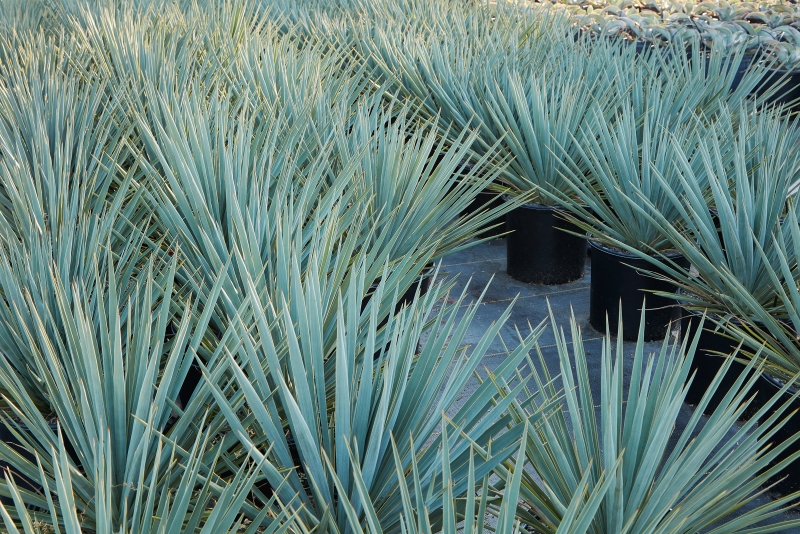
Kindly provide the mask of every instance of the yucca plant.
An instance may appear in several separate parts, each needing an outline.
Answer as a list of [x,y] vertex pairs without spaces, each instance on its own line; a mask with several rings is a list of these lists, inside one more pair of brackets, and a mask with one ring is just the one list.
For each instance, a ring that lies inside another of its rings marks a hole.
[[[681,300],[690,308],[700,311],[704,309],[718,316],[748,317],[747,308],[756,305],[779,315],[783,304],[771,274],[787,258],[775,240],[775,235],[790,231],[791,226],[780,224],[787,213],[787,200],[795,192],[800,174],[800,151],[798,147],[797,118],[787,122],[780,110],[754,112],[750,105],[735,112],[723,113],[706,128],[693,155],[681,148],[673,154],[674,171],[670,177],[656,176],[667,203],[672,205],[669,211],[643,196],[637,208],[639,216],[646,218],[669,243],[670,247],[677,249],[693,266],[691,274],[662,261],[665,274],[682,289]],[[664,214],[678,212],[677,217]]]
[[[670,194],[680,190],[680,176],[673,164],[679,147],[684,153],[693,154],[697,143],[697,124],[671,125],[667,108],[671,103],[659,94],[660,89],[655,82],[650,88],[647,108],[641,116],[637,115],[638,106],[629,96],[624,99],[615,113],[607,117],[600,111],[594,111],[595,120],[584,124],[573,146],[578,157],[563,152],[562,174],[571,191],[553,195],[555,200],[561,201],[574,215],[570,218],[594,240],[614,247],[651,253],[671,249],[672,245],[658,226],[640,212],[645,202],[661,213],[663,219],[673,224],[679,224],[679,210],[672,205]],[[705,177],[698,172],[698,187],[703,188]]]
[[[541,17],[527,16],[495,17],[491,9],[464,9],[453,27],[431,30],[422,22],[409,26],[384,24],[357,27],[356,45],[398,93],[415,97],[432,117],[438,115],[461,130],[469,128],[481,131],[472,148],[480,156],[488,154],[506,132],[508,123],[516,128],[513,155],[521,151],[530,153],[522,163],[512,165],[515,171],[538,158],[548,160],[549,154],[539,146],[551,142],[549,135],[542,135],[542,128],[552,128],[552,120],[532,131],[533,126],[525,115],[528,111],[551,117],[570,115],[570,110],[559,114],[547,97],[560,100],[554,84],[551,90],[533,91],[528,73],[537,72],[539,83],[547,80],[550,60],[574,57],[573,61],[580,62],[580,50],[565,36],[569,33],[566,20],[554,13],[536,11]],[[580,72],[573,68],[571,72],[580,78]],[[579,117],[582,103],[577,103]],[[511,91],[520,86],[516,94]],[[498,95],[500,89],[507,91]]]
[[[486,222],[516,206],[514,202],[481,214],[461,215],[480,191],[497,178],[504,167],[501,161],[487,166],[487,156],[477,159],[477,165],[467,170],[461,163],[474,157],[470,148],[478,134],[468,130],[450,134],[447,128],[440,136],[441,126],[438,120],[418,120],[417,110],[409,104],[383,107],[376,105],[371,100],[357,109],[346,131],[339,130],[335,140],[335,154],[342,164],[360,158],[360,166],[351,186],[361,197],[372,199],[366,205],[367,221],[378,240],[366,246],[377,248],[391,260],[410,254],[426,236],[437,236],[429,241],[435,244],[435,259],[477,243],[469,240]],[[392,235],[390,249],[382,244]],[[459,172],[464,179],[456,179]]]
[[752,294],[746,285],[730,274],[726,280],[729,290],[736,295],[728,313],[738,321],[723,321],[721,327],[733,338],[744,342],[746,355],[751,357],[758,353],[769,373],[791,383],[800,367],[800,352],[798,352],[797,333],[800,326],[800,293],[798,289],[798,260],[800,256],[800,221],[795,208],[796,200],[792,200],[785,221],[770,233],[771,243],[763,247],[756,241],[759,256],[763,264],[763,271],[767,278],[764,285],[770,288],[768,295],[775,295],[764,304]]
[[[215,284],[216,293],[208,296],[208,307],[199,313],[197,302],[184,302],[173,295],[177,255],[167,264],[153,260],[131,283],[134,287],[123,302],[119,299],[124,289],[116,284],[124,280],[129,265],[114,265],[110,256],[102,275],[95,263],[93,284],[78,280],[68,286],[54,269],[39,274],[52,277],[55,305],[47,308],[26,292],[23,305],[34,320],[18,334],[30,346],[28,364],[33,370],[51,411],[42,412],[24,386],[8,357],[0,358],[0,375],[7,412],[2,423],[13,433],[23,450],[39,455],[34,459],[5,443],[0,443],[0,453],[10,466],[29,481],[46,479],[45,488],[57,489],[59,476],[69,469],[72,479],[69,501],[81,511],[81,526],[92,529],[105,528],[115,531],[127,528],[147,496],[136,491],[146,482],[154,488],[160,472],[176,461],[189,461],[209,495],[221,495],[224,483],[211,467],[228,452],[217,438],[225,421],[209,411],[199,393],[194,402],[179,409],[174,400],[193,359],[200,349],[221,283]],[[46,509],[51,495],[20,490],[19,497],[28,505]],[[72,452],[53,464],[51,451],[58,449],[61,432]],[[166,326],[176,313],[178,317],[176,335],[167,341]],[[0,495],[9,496],[16,492],[0,481]],[[187,452],[202,442],[202,452]],[[53,420],[61,426],[57,434],[53,428]],[[165,443],[172,452],[163,455]],[[258,514],[251,506],[251,519]]]
[[346,43],[332,43],[319,37],[302,41],[303,35],[293,27],[278,35],[276,25],[273,21],[257,31],[237,50],[231,52],[232,61],[224,83],[237,97],[249,100],[265,114],[281,113],[287,130],[295,124],[308,129],[307,136],[312,136],[322,142],[328,140],[339,127],[346,130],[359,103],[367,100],[374,104],[384,98],[384,92],[378,88],[366,65]]
[[[180,452],[174,444],[163,438],[156,445],[156,468],[148,474],[141,472],[141,482],[136,491],[136,501],[127,513],[129,521],[121,527],[114,518],[113,501],[113,482],[108,471],[103,471],[103,465],[98,466],[99,483],[94,489],[95,510],[97,515],[93,525],[87,526],[83,509],[74,498],[75,486],[81,483],[75,474],[61,433],[43,464],[53,465],[52,479],[40,469],[40,480],[47,495],[46,504],[39,510],[26,508],[25,499],[13,476],[6,472],[4,476],[5,484],[11,495],[13,506],[0,505],[0,513],[6,532],[31,534],[51,530],[68,534],[101,533],[120,533],[141,534],[151,532],[177,533],[196,532],[209,534],[245,532],[251,534],[262,531],[280,533],[288,531],[293,525],[292,511],[280,510],[268,519],[269,506],[263,508],[262,512],[250,523],[240,511],[259,472],[257,463],[242,469],[228,481],[223,482],[218,491],[213,491],[201,471],[208,465],[203,458],[213,437],[209,432],[200,432],[190,450]],[[108,443],[98,444],[93,453],[99,457],[111,453]]]
[[[603,341],[600,398],[594,399],[580,328],[573,316],[570,321],[571,343],[550,313],[556,339],[564,398],[552,415],[527,425],[526,463],[531,467],[521,475],[519,517],[523,523],[539,532],[629,532],[644,533],[749,532],[758,523],[758,532],[781,532],[800,523],[796,519],[760,525],[790,507],[796,495],[776,499],[733,516],[762,493],[762,485],[799,453],[772,467],[769,462],[799,436],[777,446],[771,446],[772,437],[788,415],[786,406],[773,397],[752,420],[739,426],[736,421],[750,403],[749,392],[762,366],[753,359],[747,368],[756,371],[755,375],[741,374],[711,417],[704,421],[702,413],[732,360],[728,359],[699,406],[683,424],[679,422],[687,389],[686,382],[699,337],[681,342],[665,339],[659,352],[647,357],[641,332],[634,351],[629,386],[624,386],[623,371],[624,348],[618,331],[616,347],[608,331]],[[529,410],[538,411],[537,396],[550,400],[557,388],[542,361],[542,375],[534,365],[529,366],[535,387],[526,402],[509,405],[517,424],[524,424]],[[517,471],[510,466],[497,472],[513,490]],[[495,379],[503,399],[518,395],[500,379]]]
[[[187,260],[182,280],[189,284],[216,279],[238,249],[243,255],[251,276],[276,296],[284,290],[288,274],[281,270],[292,266],[281,259],[283,253],[296,257],[300,273],[307,269],[313,248],[323,246],[319,260],[332,277],[325,290],[326,314],[335,306],[336,292],[345,279],[350,279],[349,266],[365,249],[368,265],[367,286],[390,273],[384,271],[402,263],[409,270],[401,272],[400,294],[408,288],[429,262],[466,245],[472,234],[497,212],[478,215],[466,220],[458,217],[461,209],[494,177],[490,174],[460,185],[453,173],[468,150],[469,133],[462,134],[465,140],[444,149],[432,124],[415,125],[401,117],[391,124],[391,113],[368,105],[357,114],[351,130],[339,131],[334,139],[319,139],[298,119],[288,128],[279,106],[275,113],[261,113],[245,100],[233,105],[223,94],[207,99],[198,94],[165,96],[154,90],[150,97],[154,105],[148,117],[140,117],[139,131],[147,153],[140,160],[150,176],[145,194],[158,216],[160,229],[178,240]],[[227,317],[233,317],[243,302],[245,276],[237,268],[226,283],[221,301]],[[325,320],[330,324],[335,318],[329,314]]]
[[[515,514],[525,457],[524,453],[526,437],[523,433],[518,451],[515,472],[516,477],[499,500],[494,497],[489,481],[496,458],[491,457],[491,451],[482,451],[475,447],[471,448],[467,472],[458,472],[451,463],[448,447],[442,447],[441,474],[424,482],[417,476],[409,476],[393,439],[391,441],[395,467],[395,473],[402,498],[402,508],[399,514],[400,531],[416,534],[431,534],[439,532],[474,534],[492,531],[514,533],[522,531]],[[359,468],[355,451],[349,450],[350,459],[354,466],[353,475],[355,482],[357,500],[350,502],[331,461],[326,458],[326,466],[343,498],[348,527],[354,532],[392,532],[384,529],[380,521],[380,504],[373,501],[364,481],[364,472]],[[426,495],[434,493],[441,496],[443,512],[431,514],[425,503]],[[465,476],[467,480],[465,494],[460,496],[453,490],[460,485],[454,476]],[[449,443],[448,427],[452,425],[442,421],[442,443]],[[416,452],[412,446],[411,456],[412,460],[411,475],[418,474],[415,458]],[[300,533],[313,530],[297,521]],[[488,506],[491,500],[495,506]]]
[[[243,41],[261,27],[258,20],[252,21],[256,29],[251,32],[249,24],[239,19],[244,5],[240,2],[226,3],[226,9],[203,8],[198,3],[183,9],[175,3],[165,3],[160,0],[147,0],[120,5],[109,3],[90,4],[78,1],[63,17],[62,31],[70,34],[73,49],[72,56],[81,60],[78,65],[97,73],[107,84],[107,91],[118,100],[129,120],[149,107],[145,88],[148,84],[180,91],[194,84],[209,91],[219,81],[234,59]],[[227,32],[227,39],[219,36]]]
[[561,176],[558,155],[563,151],[576,159],[578,151],[576,135],[585,123],[598,120],[597,114],[610,113],[615,103],[610,98],[612,85],[602,76],[596,76],[601,69],[590,63],[601,56],[585,54],[580,48],[564,46],[559,50],[553,50],[546,64],[538,61],[524,68],[506,67],[498,72],[485,69],[474,78],[470,103],[483,140],[499,145],[499,152],[513,157],[503,176],[503,180],[518,194],[534,192],[533,200],[541,205],[555,202],[553,193],[563,193],[570,188]]
[[40,32],[52,30],[52,11],[46,2],[38,0],[29,1],[23,0],[3,0],[0,4],[0,30],[5,38],[14,41],[22,42]]
[[[44,410],[48,401],[32,366],[31,348],[20,333],[34,330],[37,310],[57,308],[51,273],[54,269],[64,284],[93,283],[95,261],[99,260],[101,273],[106,267],[108,253],[132,268],[123,276],[128,277],[139,267],[141,251],[136,247],[149,239],[136,230],[150,216],[131,187],[138,168],[133,164],[123,165],[130,155],[126,147],[131,125],[115,99],[107,95],[105,80],[90,72],[84,77],[73,69],[69,46],[42,38],[18,49],[0,65],[0,246],[0,261],[3,273],[0,277],[0,350],[13,366],[21,384]],[[127,281],[120,279],[123,298],[127,298]],[[24,300],[29,297],[35,301],[31,309]]]
[[[395,461],[400,461],[404,472],[414,464],[421,483],[431,488],[442,467],[442,449],[447,447],[457,496],[471,490],[466,475],[470,461],[469,440],[486,448],[491,439],[492,457],[502,459],[518,448],[520,428],[498,435],[497,430],[508,425],[505,411],[508,401],[492,404],[493,389],[488,382],[461,404],[456,400],[510,314],[510,308],[495,321],[467,353],[463,345],[467,330],[474,319],[480,300],[460,311],[467,295],[464,291],[452,305],[433,310],[443,292],[434,290],[402,309],[381,328],[377,304],[391,285],[383,280],[369,304],[361,311],[365,292],[355,283],[340,291],[333,330],[326,330],[320,312],[320,272],[309,271],[304,280],[295,274],[290,280],[293,303],[278,303],[255,291],[256,284],[249,282],[247,315],[257,327],[251,330],[246,322],[237,320],[227,356],[212,363],[204,373],[220,408],[245,450],[262,465],[266,480],[286,506],[302,512],[304,522],[344,531],[354,514],[357,523],[367,511],[360,494],[369,493],[381,530],[400,531],[404,497],[398,490]],[[509,380],[543,330],[538,327],[519,344],[493,372]],[[444,505],[439,490],[416,496],[433,517],[439,516]],[[442,413],[459,429],[447,443],[436,429]],[[241,393],[228,396],[214,384],[229,374],[235,377]],[[420,351],[416,345],[432,316],[432,328]],[[363,261],[353,268],[359,280],[366,276]],[[288,469],[293,471],[282,488],[279,474]],[[395,439],[396,459],[391,451],[390,436]],[[425,447],[413,449],[414,442]],[[459,439],[459,432],[470,440]],[[360,470],[361,477],[350,474]]]
[[[706,122],[719,117],[735,132],[738,115],[731,117],[729,110],[737,108],[765,72],[762,66],[745,75],[738,87],[731,93],[735,69],[730,68],[741,58],[742,49],[728,56],[715,49],[708,58],[695,54],[688,61],[683,52],[683,43],[674,43],[666,59],[659,54],[651,54],[633,68],[620,70],[614,78],[619,104],[614,114],[595,112],[597,119],[582,126],[576,140],[557,152],[563,163],[561,170],[571,189],[570,193],[556,196],[575,214],[574,221],[599,242],[634,253],[645,252],[649,255],[673,248],[662,229],[641,212],[644,205],[657,212],[671,225],[680,227],[680,215],[669,195],[680,195],[683,187],[678,170],[672,162],[683,153],[694,165],[694,184],[698,190],[708,191],[705,169],[693,159]],[[733,153],[729,151],[723,154],[726,166]]]

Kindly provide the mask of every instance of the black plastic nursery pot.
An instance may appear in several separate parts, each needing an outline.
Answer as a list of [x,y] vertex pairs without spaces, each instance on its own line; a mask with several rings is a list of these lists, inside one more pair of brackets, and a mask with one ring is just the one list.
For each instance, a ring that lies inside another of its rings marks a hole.
[[[755,59],[755,54],[751,53],[747,53],[742,55],[741,59],[738,64],[734,65],[732,60],[725,58],[722,60],[723,67],[727,67],[727,72],[735,68],[734,76],[730,88],[731,92],[735,91],[741,83],[743,77]],[[705,70],[706,75],[708,75],[711,62],[708,49],[702,46],[698,52],[704,60]],[[692,58],[695,53],[692,47],[687,47],[687,58]]]
[[[687,403],[697,405],[701,400],[719,371],[725,362],[725,358],[719,354],[727,355],[734,352],[738,345],[737,341],[725,335],[723,331],[716,329],[716,324],[707,316],[704,325],[692,363],[692,370],[688,378],[692,380],[685,399]],[[733,361],[703,413],[710,414],[718,407],[719,403],[746,369],[745,365],[737,361]],[[689,338],[689,344],[693,340],[702,317],[701,313],[684,309],[682,313],[681,330],[684,339]],[[749,418],[757,408],[752,403],[743,418]]]
[[[503,194],[488,190],[484,190],[477,194],[476,196],[462,213],[462,215],[470,215],[496,208],[504,205]],[[496,237],[506,232],[506,220],[504,216],[499,216],[482,225],[476,235],[476,237],[484,238],[489,237]]]
[[[647,276],[636,271],[636,267],[659,274],[659,269],[651,263],[632,254],[590,242],[591,251],[590,316],[590,325],[601,333],[606,333],[606,317],[612,334],[616,333],[619,325],[619,310],[622,305],[623,336],[625,340],[634,340],[638,338],[642,306],[646,299],[644,338],[647,341],[662,339],[666,336],[670,322],[677,310],[674,301],[651,293],[657,291],[674,293],[677,289],[673,284]],[[680,254],[666,256],[688,270],[689,264]]]
[[580,228],[563,218],[563,208],[534,204],[525,204],[506,214],[506,228],[511,232],[507,237],[507,273],[513,278],[522,282],[552,285],[563,284],[582,278],[584,274],[588,243],[586,239],[564,231],[580,232]]
[[416,281],[405,291],[396,304],[395,307],[394,313],[398,313],[404,306],[408,306],[413,303],[418,287],[420,297],[424,296],[430,289],[435,269],[432,265],[427,267]]
[[629,42],[634,44],[636,55],[642,55],[652,53],[660,53],[666,62],[672,58],[672,48],[668,46],[659,46],[650,42],[640,40],[630,41]]
[[[394,309],[395,314],[399,312],[402,307],[410,305],[413,301],[418,287],[419,288],[420,298],[427,293],[431,287],[432,279],[435,269],[433,265],[429,264],[412,285],[399,297]],[[374,292],[380,283],[380,278],[371,285],[369,292],[362,298],[361,311],[363,312],[370,301]],[[386,324],[384,321],[381,325]]]
[[800,109],[800,101],[796,100],[800,98],[800,70],[786,70],[774,69],[765,76],[756,92],[758,96],[762,95],[768,90],[781,83],[786,79],[786,83],[778,90],[776,94],[767,99],[768,103],[776,105],[788,104],[794,101],[792,105],[788,107],[791,111],[796,112]]
[[[477,194],[462,212],[462,216],[472,215],[499,207],[504,204],[503,193],[499,193],[491,190],[483,190]],[[500,216],[488,221],[481,226],[476,236],[482,238],[498,236],[506,231],[505,216]],[[466,162],[460,172],[462,176],[466,176],[472,169],[472,165]]]
[[[800,491],[800,460],[795,460],[772,478],[769,483],[774,485],[770,490],[785,495]],[[781,428],[773,435],[772,442],[777,445],[789,439],[800,430],[800,399],[794,399],[788,409],[784,412],[784,416],[792,414]],[[758,395],[757,402],[759,407],[776,395],[785,384],[771,375],[763,372],[757,381]],[[785,449],[771,464],[776,465],[790,456],[800,450],[800,442],[796,441]],[[775,408],[782,406],[796,393],[796,389],[789,388],[773,406]]]

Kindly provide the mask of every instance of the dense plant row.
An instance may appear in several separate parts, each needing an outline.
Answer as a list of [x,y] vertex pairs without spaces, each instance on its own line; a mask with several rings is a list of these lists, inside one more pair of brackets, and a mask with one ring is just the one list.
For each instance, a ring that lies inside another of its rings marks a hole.
[[[464,343],[481,301],[466,304],[468,292],[450,296],[454,282],[438,275],[437,260],[481,241],[486,224],[529,201],[562,207],[594,240],[642,255],[686,291],[680,298],[689,308],[708,309],[716,319],[755,318],[737,332],[753,354],[743,355],[751,371],[767,368],[791,386],[800,364],[794,333],[799,325],[800,228],[795,204],[787,201],[800,169],[797,131],[781,109],[762,108],[778,87],[753,97],[769,66],[757,64],[736,81],[731,55],[640,54],[618,43],[571,38],[569,21],[551,10],[499,3],[387,1],[317,2],[67,2],[0,0],[0,461],[0,514],[8,532],[486,532],[742,532],[788,508],[794,496],[780,497],[734,518],[793,458],[780,456],[792,440],[771,448],[789,404],[774,396],[740,425],[756,375],[741,374],[708,421],[701,414],[720,385],[712,382],[686,428],[676,428],[698,339],[665,340],[658,355],[644,352],[643,313],[629,385],[622,377],[622,326],[604,338],[599,405],[592,396],[581,332],[573,318],[569,338],[553,318],[522,333],[488,376],[479,363],[510,318],[511,306],[471,348]],[[555,332],[560,364],[557,376],[533,356],[547,327]],[[470,212],[467,207],[485,189],[510,195],[502,206]],[[691,275],[657,254],[677,248],[697,269]],[[715,206],[724,231],[708,228],[708,205]],[[758,532],[782,532],[796,521],[761,527]],[[467,400],[459,396],[470,379],[480,384]]]

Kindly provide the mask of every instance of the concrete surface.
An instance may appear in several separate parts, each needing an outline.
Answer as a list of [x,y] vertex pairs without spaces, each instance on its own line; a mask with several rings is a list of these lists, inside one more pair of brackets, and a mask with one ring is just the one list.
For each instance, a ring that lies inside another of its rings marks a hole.
[[[505,270],[506,243],[504,239],[497,239],[444,258],[440,274],[450,277],[457,276],[457,282],[452,295],[457,296],[469,281],[469,301],[473,303],[489,283],[488,289],[468,335],[468,343],[478,341],[489,325],[504,312],[514,298],[518,297],[509,320],[499,334],[510,349],[517,345],[516,326],[524,334],[528,332],[528,323],[534,326],[548,318],[548,299],[558,323],[563,326],[569,338],[569,317],[572,309],[580,326],[587,355],[594,398],[599,400],[600,390],[601,342],[602,336],[589,325],[589,291],[591,275],[591,265],[588,257],[586,274],[581,280],[561,286],[547,286],[518,282],[509,277]],[[558,356],[555,348],[552,330],[548,327],[540,339],[540,346],[546,362],[553,375],[558,373]],[[496,367],[504,358],[503,343],[497,338],[482,362],[489,369]],[[676,430],[686,423],[693,412],[692,406],[684,405]],[[465,400],[478,384],[474,381],[465,390],[459,399]],[[648,352],[660,349],[661,341],[645,344]],[[629,380],[631,368],[630,360],[626,360],[624,371],[625,380]],[[764,496],[754,502],[748,509],[764,504],[770,496]],[[800,515],[792,512],[783,515],[784,519],[800,519]],[[625,347],[626,353],[632,353],[636,343],[626,342]],[[800,527],[783,531],[800,534]],[[677,328],[671,335],[678,336]]]

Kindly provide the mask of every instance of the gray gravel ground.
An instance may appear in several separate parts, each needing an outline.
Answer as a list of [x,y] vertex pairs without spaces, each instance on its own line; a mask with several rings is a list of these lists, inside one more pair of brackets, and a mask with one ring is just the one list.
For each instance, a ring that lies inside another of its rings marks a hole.
[[[440,272],[449,277],[457,276],[457,282],[452,294],[455,298],[469,282],[469,301],[474,301],[488,285],[488,289],[468,335],[467,343],[473,343],[479,340],[489,325],[504,312],[513,299],[518,297],[510,318],[501,331],[502,339],[510,349],[516,345],[517,336],[515,326],[525,333],[529,330],[527,324],[536,325],[548,318],[548,299],[558,323],[568,329],[571,308],[581,328],[587,355],[594,397],[599,398],[601,343],[602,336],[588,324],[591,265],[587,257],[586,275],[579,281],[560,286],[548,286],[521,283],[510,278],[506,272],[506,244],[504,239],[497,239],[471,248],[448,257],[444,261]],[[548,328],[540,339],[540,345],[548,366],[555,375],[558,371],[558,356],[555,348],[552,331]],[[496,339],[482,363],[489,369],[496,367],[504,357],[502,341]],[[686,423],[692,413],[692,406],[685,405],[678,426]],[[473,381],[464,390],[461,399],[466,399],[477,386],[477,381]],[[647,343],[647,349],[654,351],[660,349],[661,342]],[[754,502],[752,507],[762,504],[770,497],[766,496]],[[795,512],[784,515],[787,520],[800,518]],[[626,343],[624,348],[632,353],[636,343]],[[630,376],[631,368],[629,363],[624,370],[626,381]],[[784,531],[800,534],[800,528]],[[671,335],[678,336],[677,328]]]

